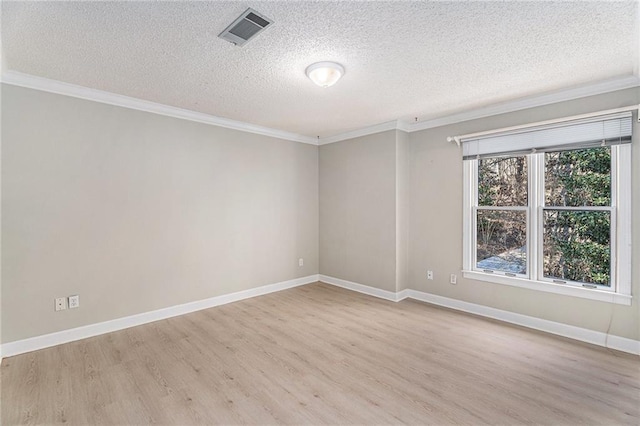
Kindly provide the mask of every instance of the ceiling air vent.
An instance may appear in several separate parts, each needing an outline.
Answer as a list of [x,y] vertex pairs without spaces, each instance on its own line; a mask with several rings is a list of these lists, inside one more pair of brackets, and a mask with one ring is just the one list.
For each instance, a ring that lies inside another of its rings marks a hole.
[[254,10],[249,8],[238,18],[225,29],[219,36],[219,37],[232,43],[238,46],[242,46],[259,33],[273,23],[273,21]]

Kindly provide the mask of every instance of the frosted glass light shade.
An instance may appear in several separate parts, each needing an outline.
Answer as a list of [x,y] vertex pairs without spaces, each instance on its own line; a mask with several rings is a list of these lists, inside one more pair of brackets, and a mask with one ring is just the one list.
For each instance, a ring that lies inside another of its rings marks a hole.
[[316,85],[323,87],[329,87],[333,85],[344,75],[345,71],[342,65],[332,62],[319,62],[311,65],[306,69],[306,74]]

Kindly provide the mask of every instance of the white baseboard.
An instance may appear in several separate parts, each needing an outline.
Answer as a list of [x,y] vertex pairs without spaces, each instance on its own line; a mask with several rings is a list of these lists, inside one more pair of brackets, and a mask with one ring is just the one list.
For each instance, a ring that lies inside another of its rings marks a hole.
[[340,287],[388,300],[396,302],[409,298],[481,316],[494,319],[561,336],[636,355],[640,355],[640,341],[574,326],[502,310],[459,300],[410,289],[403,290],[396,293],[323,275],[320,275],[320,281]]
[[640,355],[640,341],[537,318],[467,302],[410,289],[394,292],[323,275],[312,275],[292,280],[273,284],[153,311],[31,338],[7,343],[0,345],[0,359],[32,351],[128,328],[209,308],[320,281],[343,288],[395,302],[409,298],[498,320],[625,352]]
[[272,284],[192,302],[112,320],[39,336],[22,340],[6,343],[0,346],[0,353],[5,357],[12,356],[82,339],[128,328],[189,313],[250,298],[267,294],[311,283],[319,281],[318,274]]
[[640,341],[635,340],[574,326],[502,310],[423,292],[415,290],[407,290],[407,297],[413,299],[486,317],[534,329],[565,337],[633,354],[640,355]]
[[369,286],[337,278],[324,275],[320,275],[320,281],[326,283],[339,287],[362,293],[384,299],[396,302],[399,301],[399,294],[395,292],[384,290]]

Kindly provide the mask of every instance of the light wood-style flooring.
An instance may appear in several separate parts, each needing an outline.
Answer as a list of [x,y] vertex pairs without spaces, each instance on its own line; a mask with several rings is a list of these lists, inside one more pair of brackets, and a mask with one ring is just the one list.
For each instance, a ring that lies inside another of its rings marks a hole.
[[640,357],[625,354],[413,301],[393,303],[324,284],[317,283],[6,359],[1,365],[1,424],[176,424],[470,424],[633,424],[640,424]]

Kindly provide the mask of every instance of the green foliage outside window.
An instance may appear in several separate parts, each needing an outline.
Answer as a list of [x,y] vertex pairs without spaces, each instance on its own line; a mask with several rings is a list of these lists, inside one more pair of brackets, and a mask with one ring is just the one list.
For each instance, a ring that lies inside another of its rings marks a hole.
[[[545,277],[609,286],[611,270],[611,213],[607,211],[579,210],[558,210],[553,207],[602,207],[611,205],[611,149],[607,147],[545,153],[545,208],[543,216],[543,273]],[[523,269],[526,261],[526,247],[523,247],[527,230],[527,223],[514,213],[484,212],[477,215],[477,259],[479,263],[494,259],[501,259],[518,264],[503,266],[505,271]],[[528,206],[527,160],[525,156],[514,157],[482,159],[478,161],[478,206]]]
[[611,253],[610,244],[611,239],[610,228],[611,222],[610,211],[553,211],[552,207],[563,206],[577,207],[588,206],[611,206],[611,149],[606,147],[579,150],[545,153],[545,205],[551,208],[546,210],[544,220],[544,275],[561,279],[610,286]]
[[588,206],[611,206],[611,151],[609,147],[603,147],[579,150],[545,153],[545,206],[569,206],[573,207]]
[[[477,254],[478,266],[484,269],[494,269],[514,273],[526,274],[526,231],[527,225],[525,211],[478,210],[477,221]],[[480,159],[478,163],[478,205],[485,207],[493,206],[506,207],[526,207],[528,203],[527,161],[525,156],[516,157]]]

